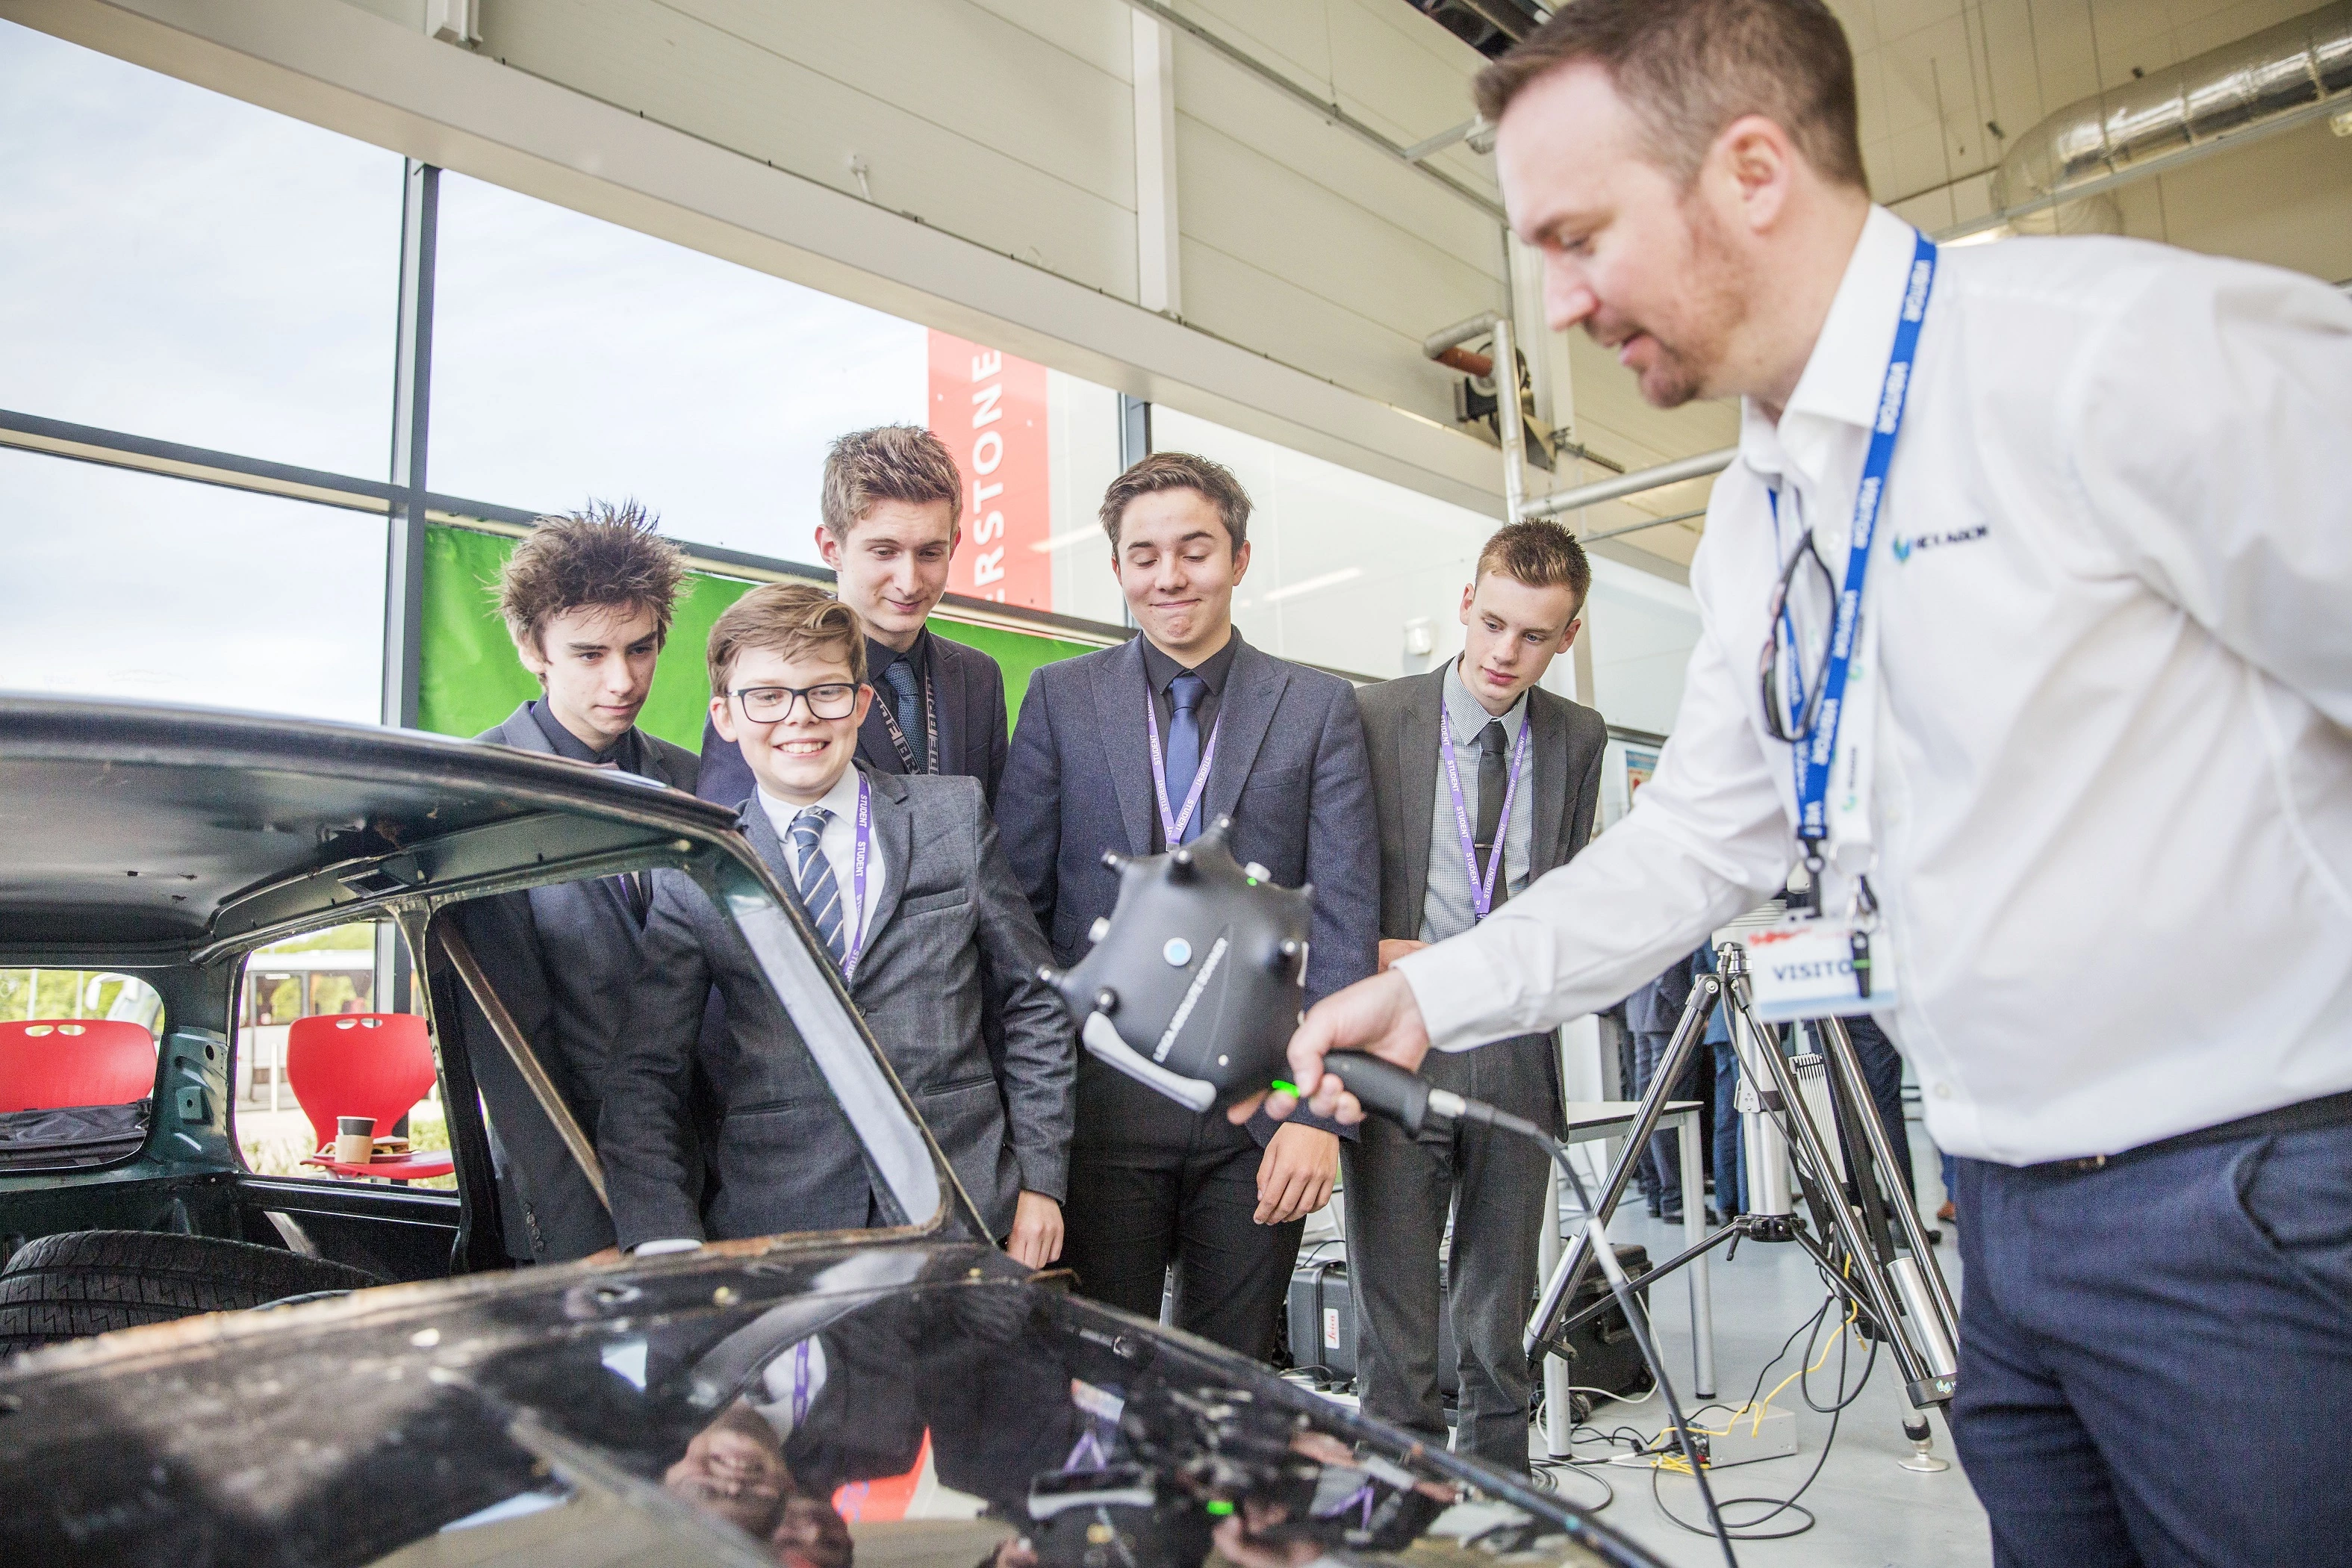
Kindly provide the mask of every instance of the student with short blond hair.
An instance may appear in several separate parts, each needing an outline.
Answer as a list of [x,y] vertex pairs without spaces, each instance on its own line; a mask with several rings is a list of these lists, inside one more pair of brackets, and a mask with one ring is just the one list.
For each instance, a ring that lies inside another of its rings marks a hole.
[[[1003,851],[977,780],[877,771],[856,759],[858,731],[876,699],[866,663],[866,631],[850,607],[808,584],[771,584],[749,593],[718,618],[709,642],[713,728],[744,762],[754,783],[739,805],[747,837],[823,942],[858,1007],[992,1232],[1021,1261],[1041,1268],[1060,1255],[1075,1068],[1075,1035],[1057,998],[1037,977],[1051,957]],[[888,1220],[854,1134],[738,930],[686,872],[656,872],[644,957],[598,1134],[620,1244],[660,1250],[711,1239],[866,1226]],[[698,1058],[723,1110],[710,1155],[719,1188],[706,1210],[693,1184],[686,1083]],[[712,986],[725,1002],[724,1020],[697,1047]],[[1002,1046],[982,1035],[983,1009],[999,1009]]]
[[[695,789],[699,762],[694,753],[636,727],[687,574],[681,552],[657,532],[656,520],[634,500],[614,505],[593,500],[579,511],[541,519],[511,552],[493,591],[521,664],[539,680],[542,692],[476,739],[635,774],[682,790]],[[600,1110],[603,1072],[622,995],[636,970],[646,904],[644,878],[614,877],[556,884],[464,905],[459,913],[469,941],[574,1121],[592,1133]],[[460,1006],[489,1121],[508,1252],[519,1261],[565,1262],[611,1246],[613,1234],[606,1210],[532,1091],[467,996]]]

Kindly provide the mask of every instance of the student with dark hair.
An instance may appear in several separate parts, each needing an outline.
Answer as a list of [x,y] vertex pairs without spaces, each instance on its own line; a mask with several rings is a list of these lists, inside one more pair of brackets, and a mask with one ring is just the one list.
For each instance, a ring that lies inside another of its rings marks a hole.
[[[544,519],[515,546],[497,585],[498,603],[520,660],[543,690],[478,739],[626,772],[691,792],[699,766],[695,754],[637,728],[687,570],[677,549],[656,533],[655,520],[633,501]],[[556,884],[460,906],[467,938],[581,1131],[593,1137],[611,1041],[638,966],[648,890],[641,874]],[[461,1008],[476,1073],[489,1116],[508,1250],[517,1260],[549,1262],[582,1258],[614,1243],[610,1216],[526,1081],[468,996]]]
[[[755,780],[740,808],[748,840],[807,916],[897,1074],[995,1238],[1030,1268],[1046,1267],[1061,1252],[1076,1040],[1059,1000],[1037,977],[1048,956],[974,779],[886,773],[856,762],[857,733],[877,697],[867,679],[865,631],[850,608],[808,584],[768,584],[745,595],[717,619],[709,641],[712,718]],[[858,1139],[740,932],[687,872],[656,871],[643,958],[598,1131],[621,1245],[661,1250],[713,1239],[869,1226],[887,1216]],[[689,1079],[698,1065],[722,1110],[708,1154],[719,1181],[709,1204],[700,1202],[687,1158]],[[981,1032],[985,996],[1001,997],[1002,1045],[995,1049]],[[704,1030],[705,1002],[714,986],[726,1004],[723,1022]]]
[[[1007,719],[1003,671],[991,656],[928,629],[928,618],[945,593],[952,554],[960,542],[965,485],[950,452],[931,431],[913,426],[886,426],[845,434],[835,442],[825,461],[815,541],[822,561],[835,572],[835,594],[862,621],[876,699],[858,732],[857,755],[866,767],[879,773],[961,774],[980,779],[992,804],[1006,761]],[[737,749],[719,739],[715,722],[705,725],[701,796],[731,806],[751,795],[754,781]]]
[[[1464,651],[1439,669],[1360,690],[1381,859],[1381,966],[1471,928],[1582,847],[1594,824],[1607,731],[1599,714],[1537,685],[1577,634],[1591,574],[1580,544],[1561,526],[1525,521],[1501,529],[1484,545],[1461,603]],[[1446,1280],[1460,1366],[1456,1447],[1516,1473],[1527,1470],[1530,1371],[1519,1338],[1535,1287],[1549,1162],[1532,1143],[1469,1126],[1410,1138],[1391,1123],[1370,1121],[1344,1157],[1352,1285],[1359,1303],[1360,1388],[1365,1411],[1444,1444],[1448,1433],[1439,1389],[1440,1251],[1451,1213],[1454,1236]],[[1555,1037],[1549,1031],[1520,1035],[1427,1063],[1429,1080],[1560,1132],[1563,1114]]]
[[[1348,683],[1251,648],[1231,624],[1231,596],[1249,567],[1249,498],[1229,470],[1202,458],[1165,452],[1142,459],[1110,485],[1100,510],[1116,574],[1141,634],[1122,646],[1040,668],[1028,687],[997,807],[1008,852],[1060,966],[1082,955],[1092,922],[1110,913],[1118,888],[1104,852],[1145,856],[1193,840],[1218,816],[1233,816],[1233,853],[1263,865],[1279,885],[1313,884],[1315,907],[1306,986],[1310,1000],[1371,972],[1377,934],[1377,852],[1363,826],[1370,805],[1360,720]],[[1268,1356],[1305,1215],[1327,1203],[1336,1177],[1338,1136],[1324,1125],[1234,1127],[1218,1114],[1195,1115],[1089,1057],[1080,1058],[1067,1258],[1085,1294],[1146,1316],[1157,1316],[1168,1268],[1175,1265],[1177,1324],[1248,1355]]]

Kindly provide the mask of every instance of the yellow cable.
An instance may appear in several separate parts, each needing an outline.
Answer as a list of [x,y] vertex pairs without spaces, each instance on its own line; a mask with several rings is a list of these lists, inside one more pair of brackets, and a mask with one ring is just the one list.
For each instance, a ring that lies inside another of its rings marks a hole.
[[[1692,1434],[1714,1436],[1727,1436],[1736,1426],[1738,1420],[1752,1409],[1751,1436],[1760,1436],[1761,1418],[1769,1411],[1772,1399],[1790,1383],[1824,1366],[1828,1355],[1857,1319],[1859,1305],[1850,1304],[1848,1316],[1825,1344],[1820,1355],[1811,1365],[1790,1373],[1759,1402],[1751,1402],[1734,1412],[1724,1428],[1717,1429],[1693,1426],[1687,1428]],[[1669,1450],[1655,1460],[1653,1467],[1684,1474],[1691,1473],[1689,1464],[1678,1452]],[[1664,1440],[1675,1428],[1664,1428],[1653,1442]],[[1850,1277],[1852,1262],[1849,1258],[1845,1271]]]

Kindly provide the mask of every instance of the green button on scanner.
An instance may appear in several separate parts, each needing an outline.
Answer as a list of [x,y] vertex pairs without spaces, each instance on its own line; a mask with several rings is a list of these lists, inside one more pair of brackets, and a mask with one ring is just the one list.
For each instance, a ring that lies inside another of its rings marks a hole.
[[1235,1510],[1235,1506],[1233,1502],[1223,1500],[1208,1500],[1204,1505],[1206,1512],[1213,1517],[1223,1517],[1232,1515]]
[[1295,1098],[1300,1098],[1300,1092],[1295,1084],[1279,1079],[1271,1080],[1270,1090],[1289,1094]]

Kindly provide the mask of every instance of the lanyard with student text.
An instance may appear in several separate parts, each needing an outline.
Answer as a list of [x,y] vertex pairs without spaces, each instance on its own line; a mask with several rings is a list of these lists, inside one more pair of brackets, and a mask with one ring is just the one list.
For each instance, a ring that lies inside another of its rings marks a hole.
[[1923,233],[1916,236],[1914,258],[1857,493],[1842,589],[1835,606],[1819,707],[1812,727],[1791,745],[1798,817],[1797,831],[1816,889],[1824,864],[1821,847],[1828,836],[1827,797],[1876,523],[1894,450],[1906,410],[1907,386],[1937,258],[1937,246]]
[[1493,906],[1493,892],[1504,858],[1510,815],[1527,752],[1531,726],[1523,716],[1509,764],[1506,786],[1485,873],[1482,879],[1476,864],[1475,837],[1461,784],[1450,714],[1441,712],[1441,752],[1457,826],[1458,839],[1469,881],[1475,922],[1487,917]]
[[1204,747],[1180,814],[1172,814],[1167,787],[1164,756],[1156,720],[1156,707],[1149,693],[1144,703],[1157,806],[1168,849],[1180,847],[1181,834],[1201,802],[1209,775],[1223,716],[1221,710]]
[[937,774],[942,773],[933,684],[927,673],[918,672],[917,679],[921,689],[927,744],[926,766],[919,767],[910,743],[894,714],[892,703],[877,702],[886,729],[907,773]]
[[871,841],[870,781],[861,770],[858,776],[858,791],[852,858],[852,901],[854,916],[845,951],[843,972],[845,979],[853,976],[866,940],[867,917],[866,897]]

